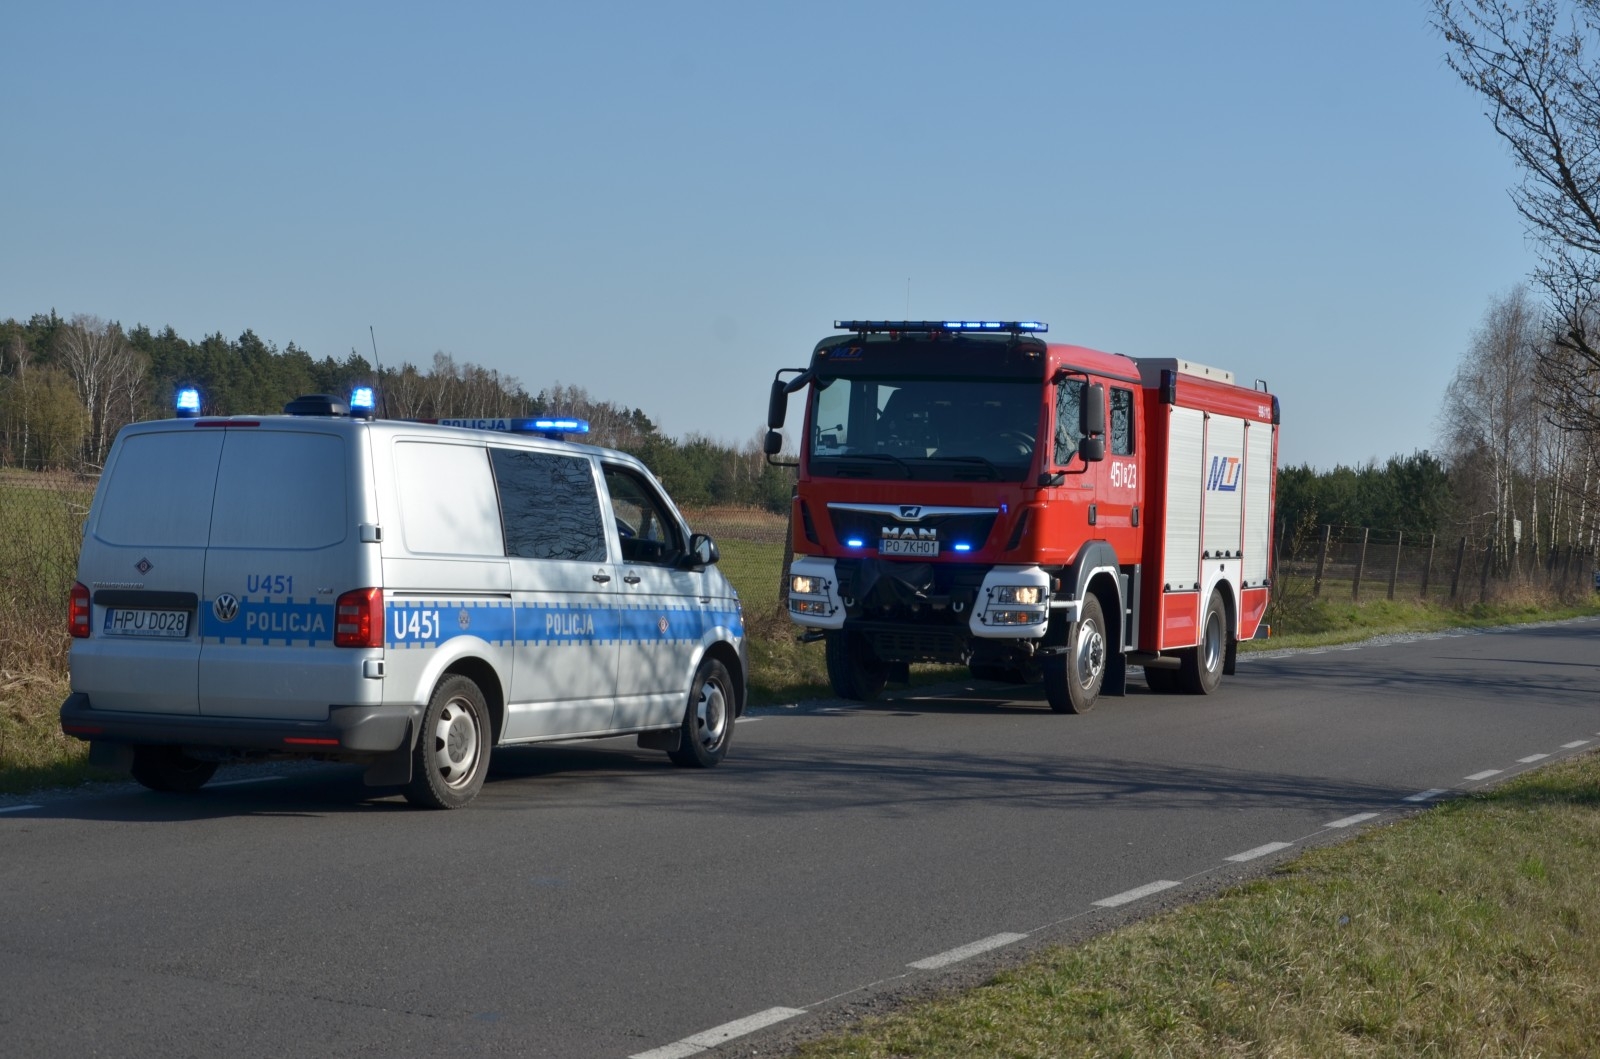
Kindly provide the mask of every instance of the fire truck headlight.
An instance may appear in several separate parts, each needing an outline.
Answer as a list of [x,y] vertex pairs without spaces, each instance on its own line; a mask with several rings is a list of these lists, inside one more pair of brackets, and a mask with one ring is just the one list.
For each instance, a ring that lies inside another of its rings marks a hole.
[[1046,619],[1045,611],[1020,610],[993,610],[988,613],[988,620],[991,625],[1033,625],[1043,623]]
[[825,594],[826,588],[825,583],[822,579],[810,576],[800,575],[793,575],[791,579],[790,594],[803,595],[816,595]]
[[994,600],[997,604],[1006,604],[1032,606],[1040,604],[1042,592],[1041,588],[1037,586],[996,586]]

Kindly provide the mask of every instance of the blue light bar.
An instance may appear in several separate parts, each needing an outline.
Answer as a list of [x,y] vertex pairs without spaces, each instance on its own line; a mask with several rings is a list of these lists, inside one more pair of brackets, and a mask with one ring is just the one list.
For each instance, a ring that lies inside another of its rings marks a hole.
[[532,423],[527,429],[542,432],[579,433],[587,434],[590,428],[586,420],[571,418],[540,418],[531,420],[518,420],[517,423]]
[[200,395],[197,388],[182,388],[176,394],[176,414],[178,418],[196,418],[201,414]]
[[1013,334],[1044,333],[1048,331],[1048,325],[1039,321],[944,320],[940,321],[865,321],[848,320],[834,322],[834,328],[861,333],[1009,333]]

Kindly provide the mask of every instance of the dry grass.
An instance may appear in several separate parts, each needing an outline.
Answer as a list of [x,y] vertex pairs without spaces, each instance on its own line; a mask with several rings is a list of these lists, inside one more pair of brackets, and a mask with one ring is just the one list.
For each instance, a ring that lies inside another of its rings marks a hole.
[[1068,949],[1057,949],[971,993],[917,1006],[846,1035],[802,1047],[804,1059],[1122,1056],[1131,1057],[1295,1056],[1309,1058],[1358,1056],[1594,1056],[1600,1013],[1600,800],[1600,757],[1590,755],[1339,846],[1310,852],[1264,881]]

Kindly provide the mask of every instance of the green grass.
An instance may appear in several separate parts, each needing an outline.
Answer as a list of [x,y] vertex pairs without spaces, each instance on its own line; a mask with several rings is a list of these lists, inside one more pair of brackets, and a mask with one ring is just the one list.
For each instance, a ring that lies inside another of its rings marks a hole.
[[1443,804],[1421,816],[1342,845],[1311,851],[1263,880],[1070,948],[1055,948],[970,993],[926,1002],[798,1050],[804,1059],[1126,1056],[1130,1057],[1292,1056],[1310,1058],[1355,1056],[1594,1056],[1600,1013],[1600,758],[1592,755],[1527,776],[1492,792]]

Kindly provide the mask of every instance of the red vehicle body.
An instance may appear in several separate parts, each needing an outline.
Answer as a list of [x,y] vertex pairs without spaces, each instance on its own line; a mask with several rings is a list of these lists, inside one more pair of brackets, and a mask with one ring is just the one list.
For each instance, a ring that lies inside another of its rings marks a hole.
[[808,394],[793,515],[788,607],[792,620],[825,639],[830,678],[839,696],[871,700],[889,678],[913,662],[962,663],[982,678],[1043,683],[1057,712],[1087,711],[1101,694],[1123,695],[1128,664],[1143,665],[1152,690],[1210,693],[1232,669],[1238,641],[1256,636],[1268,603],[1279,406],[1270,393],[1233,384],[1231,373],[1175,359],[1138,359],[1042,341],[1040,324],[885,321],[836,323],[845,332],[819,341],[807,368],[779,371],[769,408],[768,457],[779,451],[788,393]]

